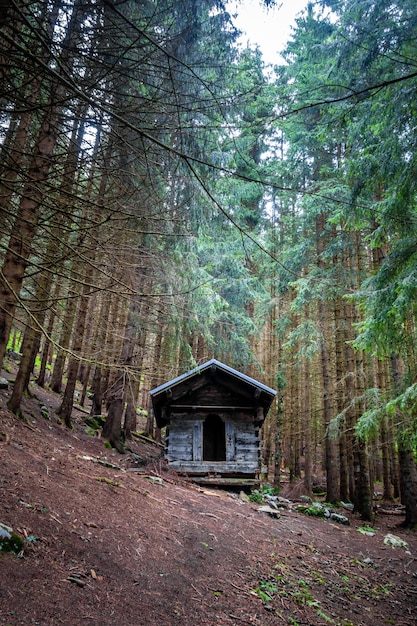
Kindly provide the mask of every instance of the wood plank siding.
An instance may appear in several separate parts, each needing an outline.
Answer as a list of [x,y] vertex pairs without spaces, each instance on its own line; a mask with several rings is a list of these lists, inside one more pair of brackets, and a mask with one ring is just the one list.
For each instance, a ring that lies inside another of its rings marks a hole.
[[239,477],[253,478],[258,475],[260,463],[260,428],[275,394],[273,390],[216,361],[212,360],[196,370],[181,376],[151,391],[152,401],[158,426],[166,426],[165,440],[166,458],[170,467],[179,472],[193,476],[202,476]]

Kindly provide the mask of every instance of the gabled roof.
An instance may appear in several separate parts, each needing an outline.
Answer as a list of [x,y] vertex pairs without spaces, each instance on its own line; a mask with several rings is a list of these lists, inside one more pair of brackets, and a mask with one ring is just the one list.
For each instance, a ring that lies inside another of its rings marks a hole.
[[221,372],[223,376],[229,379],[233,379],[239,383],[249,391],[254,396],[259,399],[259,403],[263,406],[266,414],[273,400],[276,395],[276,391],[256,380],[220,362],[215,359],[211,359],[203,364],[157,387],[150,391],[156,419],[158,423],[161,416],[161,409],[163,405],[168,403],[168,396],[172,396],[175,387],[181,388],[194,378],[204,374],[207,370]]
[[199,374],[213,366],[217,367],[227,373],[271,395],[272,399],[276,395],[276,391],[248,376],[220,362],[215,359],[211,359],[203,364],[157,387],[150,391],[151,398],[152,397],[184,381],[189,378]]

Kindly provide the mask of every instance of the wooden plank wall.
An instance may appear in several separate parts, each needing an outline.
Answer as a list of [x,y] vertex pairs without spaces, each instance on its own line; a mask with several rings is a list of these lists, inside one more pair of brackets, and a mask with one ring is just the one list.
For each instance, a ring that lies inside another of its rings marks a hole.
[[[195,469],[201,464],[201,469],[209,465],[214,467],[210,471],[214,468],[220,471],[257,471],[259,463],[259,430],[252,421],[243,421],[230,419],[225,422],[226,430],[226,462],[206,463],[202,459],[203,441],[203,419],[180,418],[182,419],[173,419],[169,427],[169,432],[167,440],[166,457],[171,467],[179,469],[183,466],[185,471],[190,471],[191,466]],[[223,463],[224,470],[220,469]]]

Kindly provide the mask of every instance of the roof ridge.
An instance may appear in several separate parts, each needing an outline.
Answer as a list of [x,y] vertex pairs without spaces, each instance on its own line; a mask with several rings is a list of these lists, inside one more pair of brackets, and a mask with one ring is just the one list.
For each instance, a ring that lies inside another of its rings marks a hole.
[[150,391],[150,395],[153,396],[165,390],[178,384],[183,381],[204,371],[213,365],[215,365],[224,371],[262,390],[271,395],[275,396],[277,392],[266,385],[221,362],[214,358],[212,358],[204,363],[178,376],[173,379],[162,384]]

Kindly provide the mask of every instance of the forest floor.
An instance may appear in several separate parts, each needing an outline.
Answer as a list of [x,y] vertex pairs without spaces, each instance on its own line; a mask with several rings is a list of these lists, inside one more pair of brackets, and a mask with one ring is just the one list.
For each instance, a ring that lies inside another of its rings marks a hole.
[[[56,421],[54,411],[61,397],[32,385],[33,397],[24,399],[23,411],[28,421],[17,419],[6,410],[7,390],[0,391],[0,520],[26,538],[21,554],[0,553],[0,624],[27,624],[83,626],[217,626],[240,625],[275,626],[285,624],[377,626],[387,624],[406,626],[417,625],[417,534],[400,527],[401,516],[377,514],[374,525],[375,536],[366,536],[357,530],[365,525],[355,514],[347,513],[351,524],[346,526],[298,513],[294,507],[281,511],[277,520],[258,510],[260,506],[225,490],[201,488],[167,470],[160,447],[137,440],[123,456],[105,447],[103,440],[87,433],[82,410],[73,410],[74,428],[70,431]],[[393,548],[383,543],[388,532],[406,541],[408,548]],[[50,420],[41,415],[41,404],[49,409]]]

